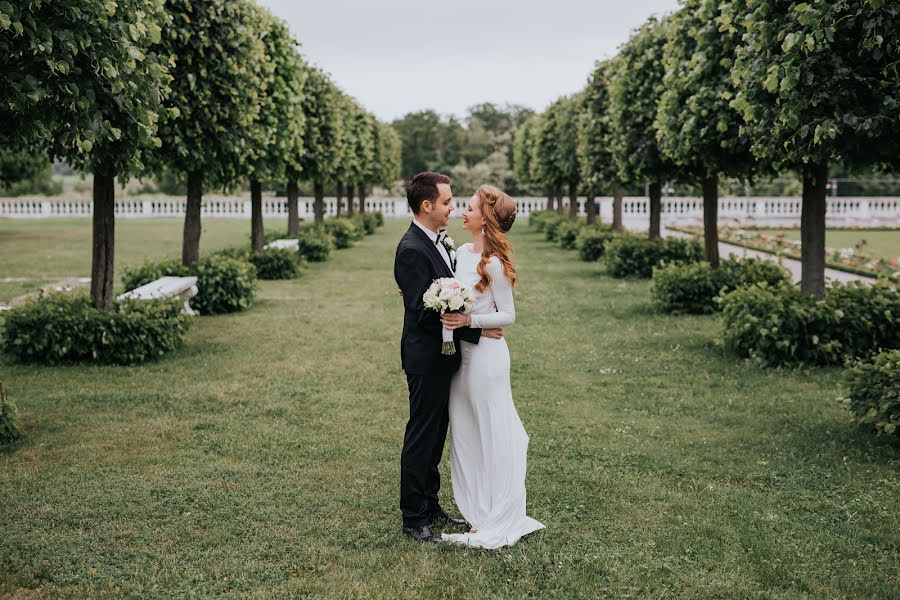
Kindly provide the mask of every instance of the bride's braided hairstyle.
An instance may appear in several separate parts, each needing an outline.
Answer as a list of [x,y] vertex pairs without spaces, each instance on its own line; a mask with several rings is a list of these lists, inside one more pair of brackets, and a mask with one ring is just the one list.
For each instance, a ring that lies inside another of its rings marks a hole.
[[475,287],[477,291],[482,292],[490,286],[491,278],[486,268],[492,256],[497,256],[502,265],[504,273],[512,286],[516,282],[516,271],[512,261],[512,249],[509,241],[505,234],[512,226],[516,216],[517,207],[515,201],[505,193],[497,188],[489,185],[482,185],[475,192],[479,199],[481,213],[484,219],[484,243],[481,259],[476,269],[481,278]]

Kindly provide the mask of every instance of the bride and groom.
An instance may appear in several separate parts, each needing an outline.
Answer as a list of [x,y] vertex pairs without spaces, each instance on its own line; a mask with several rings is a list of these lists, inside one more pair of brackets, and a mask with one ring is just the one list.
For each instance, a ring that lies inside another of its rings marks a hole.
[[[404,319],[400,353],[408,384],[410,409],[401,458],[401,507],[404,534],[426,543],[438,542],[432,527],[459,527],[461,533],[442,533],[440,540],[491,549],[514,544],[521,537],[545,526],[526,515],[525,475],[528,438],[513,403],[510,384],[510,357],[502,329],[515,321],[512,287],[516,278],[509,242],[505,235],[515,221],[516,203],[499,189],[484,184],[473,195],[463,213],[463,227],[473,235],[473,241],[456,249],[443,231],[454,208],[449,177],[427,171],[412,178],[407,187],[407,198],[415,219],[396,249],[394,275],[404,300]],[[424,307],[423,295],[435,279],[452,276],[475,291],[475,307],[467,313],[439,313]],[[439,465],[449,424],[451,439],[451,480],[455,500],[464,520],[452,518],[439,504]],[[453,330],[457,352],[451,355],[442,354],[442,327]]]

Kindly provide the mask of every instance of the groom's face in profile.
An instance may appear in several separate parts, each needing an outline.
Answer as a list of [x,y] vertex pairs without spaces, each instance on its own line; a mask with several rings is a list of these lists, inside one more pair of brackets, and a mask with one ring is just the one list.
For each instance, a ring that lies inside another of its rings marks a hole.
[[439,228],[444,227],[448,225],[450,215],[454,210],[451,186],[445,183],[437,183],[438,197],[432,206],[431,217],[433,224]]

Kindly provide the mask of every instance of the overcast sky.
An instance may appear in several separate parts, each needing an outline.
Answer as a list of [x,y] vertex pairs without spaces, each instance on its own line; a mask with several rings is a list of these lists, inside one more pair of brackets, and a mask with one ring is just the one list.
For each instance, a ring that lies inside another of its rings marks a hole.
[[464,115],[468,106],[487,101],[502,104],[509,102],[542,110],[554,99],[582,88],[595,60],[614,56],[617,47],[629,37],[629,32],[651,15],[660,15],[676,9],[677,0],[450,0],[439,2],[430,0],[257,0],[288,23],[307,59],[331,74],[338,86],[383,120],[389,121],[409,112],[431,108],[442,114]]

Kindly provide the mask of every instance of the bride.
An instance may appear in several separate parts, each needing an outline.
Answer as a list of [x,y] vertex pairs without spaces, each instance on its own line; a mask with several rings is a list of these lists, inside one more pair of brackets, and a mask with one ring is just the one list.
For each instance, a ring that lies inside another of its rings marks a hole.
[[[443,540],[492,549],[514,544],[524,535],[543,528],[542,524],[526,515],[526,458],[529,439],[513,403],[510,380],[510,354],[505,340],[482,337],[478,345],[460,341],[462,365],[453,377],[450,390],[449,413],[451,436],[451,480],[456,503],[465,519],[473,527],[468,533],[442,535]],[[444,326],[450,329],[466,326],[481,328],[499,328],[511,325],[515,319],[512,289],[516,279],[509,242],[505,234],[511,227],[516,217],[516,204],[507,194],[492,186],[482,185],[471,198],[463,214],[463,228],[472,233],[473,240],[458,249],[455,277],[475,290],[476,302],[470,314],[448,313],[441,318]]]

